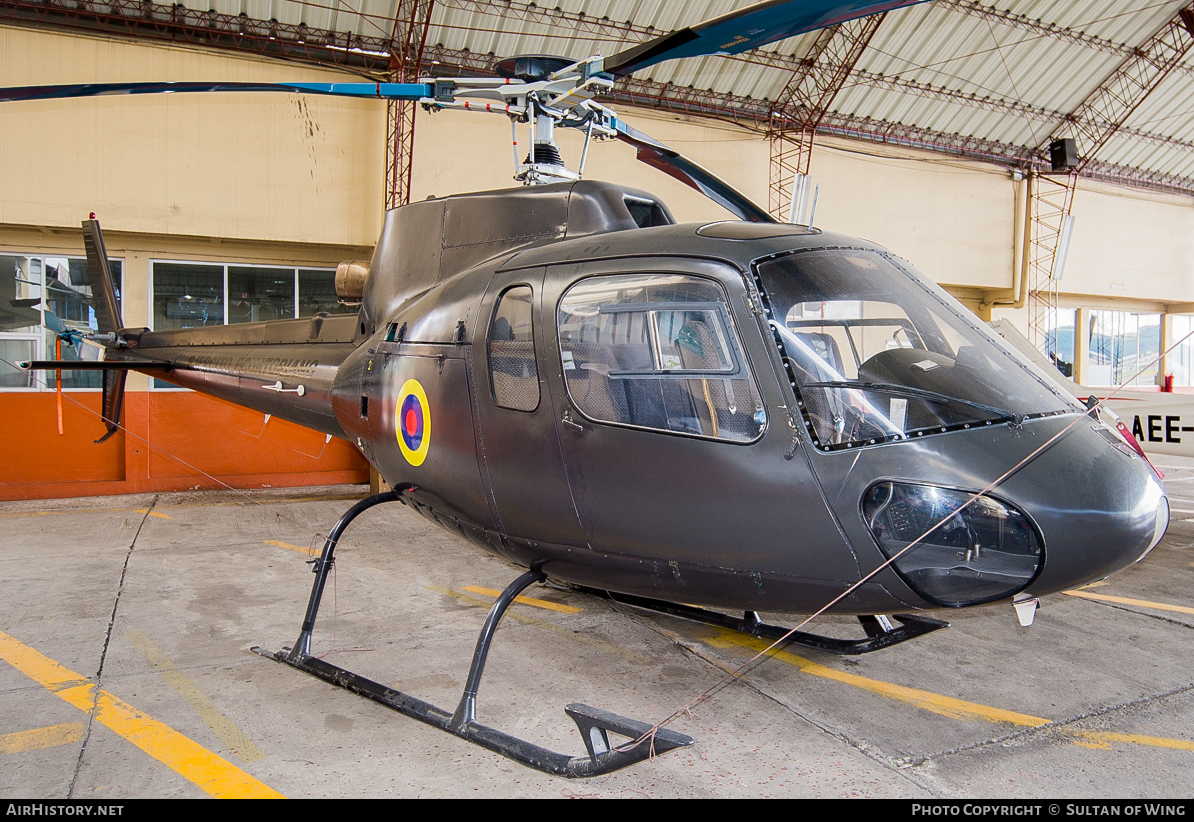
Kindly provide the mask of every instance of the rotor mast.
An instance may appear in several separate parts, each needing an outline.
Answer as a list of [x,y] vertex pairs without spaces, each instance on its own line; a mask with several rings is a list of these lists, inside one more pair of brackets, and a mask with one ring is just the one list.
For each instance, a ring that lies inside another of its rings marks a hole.
[[527,101],[527,117],[531,135],[530,148],[525,160],[519,165],[514,178],[528,185],[538,185],[577,180],[581,178],[581,174],[567,168],[554,138],[555,118],[556,113],[546,108],[542,108],[532,94]]
[[[566,166],[554,137],[556,125],[576,128],[599,123],[606,127],[597,129],[598,136],[612,137],[612,112],[593,102],[595,95],[612,87],[614,77],[601,73],[602,58],[594,57],[578,62],[565,58],[543,55],[522,55],[502,60],[495,65],[496,71],[508,79],[497,92],[507,101],[506,111],[515,123],[527,123],[530,146],[523,160],[519,161],[516,154],[516,179],[527,185],[537,185],[579,180],[582,174]],[[586,133],[585,153],[594,130],[590,127]]]

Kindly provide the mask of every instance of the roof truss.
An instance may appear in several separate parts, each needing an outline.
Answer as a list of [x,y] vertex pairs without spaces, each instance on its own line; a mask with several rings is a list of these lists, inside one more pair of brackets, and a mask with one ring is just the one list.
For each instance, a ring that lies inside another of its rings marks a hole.
[[[959,105],[1009,113],[1074,129],[1083,141],[1084,177],[1194,195],[1194,181],[1180,175],[1110,165],[1097,160],[1097,151],[1113,136],[1187,152],[1194,146],[1194,141],[1124,125],[1130,115],[1165,76],[1174,72],[1194,76],[1194,70],[1181,62],[1190,42],[1188,5],[1141,49],[967,0],[938,0],[934,5],[1125,58],[1121,66],[1068,115],[1017,101],[979,95],[861,69],[848,58],[823,50],[815,64],[818,74],[839,79],[825,89],[861,85]],[[407,51],[396,30],[390,38],[308,27],[139,0],[0,0],[0,22],[75,29],[207,46],[343,68],[381,78],[394,71],[394,57]],[[826,107],[817,132],[910,146],[1025,168],[1042,163],[1037,146],[1025,146],[835,112]],[[613,102],[719,118],[763,131],[773,131],[773,113],[793,110],[792,105],[773,105],[765,99],[628,78],[616,85]],[[438,0],[441,7],[473,10],[605,38],[617,43],[636,42],[659,33],[650,27],[557,9],[547,9],[519,0]],[[492,55],[430,48],[415,65],[425,73],[437,59],[436,73],[491,73]],[[805,58],[770,50],[755,50],[726,60],[743,61],[810,76]],[[796,119],[805,121],[820,108],[806,94],[808,110]]]

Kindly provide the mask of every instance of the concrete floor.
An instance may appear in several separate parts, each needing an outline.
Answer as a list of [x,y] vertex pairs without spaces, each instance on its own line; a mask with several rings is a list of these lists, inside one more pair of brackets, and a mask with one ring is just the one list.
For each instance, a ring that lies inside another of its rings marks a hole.
[[[948,613],[952,628],[863,657],[844,658],[791,647],[671,726],[696,738],[696,745],[594,780],[571,781],[543,775],[253,653],[250,646],[279,649],[295,640],[309,591],[308,549],[363,490],[353,487],[260,492],[167,494],[0,504],[0,797],[106,799],[279,793],[289,797],[420,796],[651,797],[1188,797],[1194,794],[1194,460],[1162,459],[1175,517],[1167,537],[1144,562],[1082,593],[1116,600],[1055,595],[1043,602],[1034,627],[1021,629],[1008,605]],[[583,744],[562,706],[575,700],[650,722],[663,718],[754,653],[755,641],[679,620],[637,612],[555,586],[534,586],[524,594],[559,608],[515,604],[497,635],[478,701],[481,721],[559,751],[581,754]],[[403,506],[389,504],[361,516],[343,539],[316,633],[315,654],[450,710],[455,706],[490,595],[468,588],[502,589],[519,571],[430,525]],[[835,617],[810,628],[839,635],[853,626]]]

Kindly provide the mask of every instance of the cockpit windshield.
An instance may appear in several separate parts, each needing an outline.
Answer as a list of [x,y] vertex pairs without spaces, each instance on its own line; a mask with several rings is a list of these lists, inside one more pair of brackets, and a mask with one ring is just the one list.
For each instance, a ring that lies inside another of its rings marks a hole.
[[956,308],[938,288],[879,253],[870,250],[837,248],[800,251],[757,265],[759,284],[770,309],[772,329],[817,448],[832,450],[1026,418],[1078,411],[1082,408],[1032,373],[1018,357]]

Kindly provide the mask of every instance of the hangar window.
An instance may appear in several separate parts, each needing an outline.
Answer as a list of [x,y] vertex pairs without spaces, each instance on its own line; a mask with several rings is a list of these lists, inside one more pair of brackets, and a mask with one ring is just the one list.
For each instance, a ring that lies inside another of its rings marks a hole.
[[1078,312],[1073,308],[1062,307],[1048,309],[1046,319],[1045,354],[1063,376],[1072,378],[1075,355],[1075,330]]
[[224,324],[224,267],[218,265],[155,263],[153,267],[152,328],[159,331],[191,328]]
[[533,411],[539,406],[540,392],[532,329],[532,291],[529,286],[521,285],[506,290],[498,301],[488,335],[488,350],[493,397],[497,405],[519,411]]
[[1168,372],[1174,375],[1174,385],[1187,387],[1194,384],[1194,339],[1190,336],[1194,329],[1194,315],[1175,314],[1168,316],[1168,334],[1167,347],[1177,345],[1167,354],[1166,363]]
[[230,266],[228,270],[228,324],[295,318],[296,314],[296,277],[294,269],[236,266]]
[[[22,360],[58,358],[58,339],[62,337],[61,360],[79,360],[78,341],[80,335],[98,330],[94,309],[91,283],[85,258],[38,255],[0,255],[0,389],[34,389],[55,387],[55,372],[28,372],[10,365]],[[62,388],[99,388],[102,377],[100,372],[62,371]],[[122,261],[110,259],[109,263],[115,282],[119,302],[122,283]]]
[[1085,383],[1094,386],[1118,386],[1123,384],[1139,386],[1155,386],[1158,370],[1157,358],[1160,352],[1160,314],[1140,314],[1122,311],[1091,310],[1088,341],[1088,372]]
[[[307,317],[319,312],[356,314],[358,307],[340,305],[335,290],[335,269],[302,268],[194,262],[154,261],[150,267],[151,329],[168,330]],[[167,382],[155,379],[152,384],[159,388],[176,388]],[[126,318],[128,325],[137,324]]]
[[753,441],[762,433],[766,420],[763,405],[732,324],[723,291],[717,283],[699,277],[664,274],[604,275],[583,280],[568,289],[559,306],[558,323],[563,371],[570,397],[580,412],[592,420],[741,442]]
[[298,269],[298,317],[308,317],[321,312],[332,314],[346,313],[355,315],[358,311],[358,304],[345,305],[340,303],[335,286],[335,269]]

